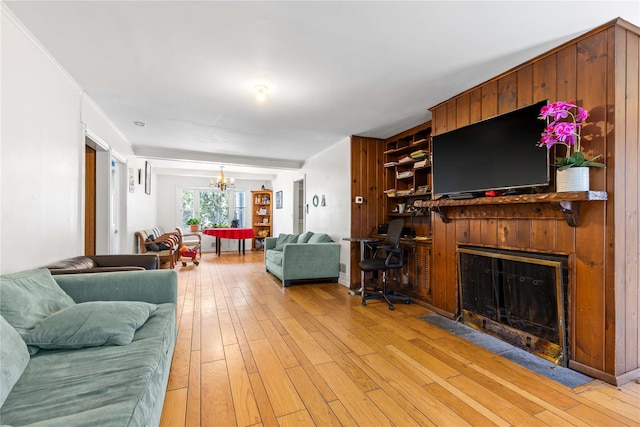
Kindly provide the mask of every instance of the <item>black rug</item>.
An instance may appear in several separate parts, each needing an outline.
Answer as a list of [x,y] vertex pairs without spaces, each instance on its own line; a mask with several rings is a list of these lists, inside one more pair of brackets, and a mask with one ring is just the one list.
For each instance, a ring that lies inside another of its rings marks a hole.
[[551,362],[512,345],[492,336],[460,323],[437,314],[433,314],[420,317],[422,319],[449,332],[469,341],[494,353],[506,358],[526,368],[531,370],[573,389],[594,379],[580,373],[564,367],[558,366]]

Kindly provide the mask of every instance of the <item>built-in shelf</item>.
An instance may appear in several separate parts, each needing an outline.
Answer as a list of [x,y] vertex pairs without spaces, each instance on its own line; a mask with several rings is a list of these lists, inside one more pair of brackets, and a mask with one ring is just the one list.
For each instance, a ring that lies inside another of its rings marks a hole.
[[541,203],[548,203],[560,209],[569,225],[575,227],[579,226],[579,208],[581,202],[602,201],[606,201],[608,197],[606,192],[596,191],[545,193],[490,197],[483,197],[459,200],[443,199],[427,201],[423,201],[422,207],[428,207],[439,215],[443,222],[447,223],[451,220],[447,215],[447,208],[452,207],[491,205],[526,204]]

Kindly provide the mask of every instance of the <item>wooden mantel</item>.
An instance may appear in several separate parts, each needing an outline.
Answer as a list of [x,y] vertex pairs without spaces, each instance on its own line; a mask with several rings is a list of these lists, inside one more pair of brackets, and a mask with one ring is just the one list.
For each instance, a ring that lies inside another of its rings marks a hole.
[[[579,226],[579,212],[580,202],[587,201],[606,201],[608,197],[606,192],[598,191],[586,191],[580,192],[543,193],[490,197],[482,197],[470,199],[457,200],[451,199],[441,199],[424,202],[421,207],[427,207],[438,214],[443,222],[447,223],[451,220],[448,215],[449,207],[505,205],[524,204],[533,204],[548,203],[557,208],[564,216],[569,225],[575,227]],[[504,217],[504,213],[496,213],[492,216],[491,212],[484,211],[483,217],[493,217],[497,218]]]

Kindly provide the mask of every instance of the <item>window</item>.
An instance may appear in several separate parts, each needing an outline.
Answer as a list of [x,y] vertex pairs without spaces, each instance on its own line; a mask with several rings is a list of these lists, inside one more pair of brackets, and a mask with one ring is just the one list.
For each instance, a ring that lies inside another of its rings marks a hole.
[[180,209],[181,227],[187,228],[186,221],[193,217],[199,218],[203,227],[222,226],[230,227],[233,219],[238,219],[238,227],[245,227],[246,195],[244,191],[222,191],[210,189],[186,188],[181,190],[180,195]]

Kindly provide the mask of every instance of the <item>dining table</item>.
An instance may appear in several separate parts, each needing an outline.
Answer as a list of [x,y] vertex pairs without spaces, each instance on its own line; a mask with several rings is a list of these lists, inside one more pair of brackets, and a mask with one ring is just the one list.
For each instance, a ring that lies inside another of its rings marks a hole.
[[245,239],[251,239],[255,236],[252,228],[243,228],[235,227],[233,228],[204,228],[202,232],[204,234],[216,237],[216,255],[220,257],[221,251],[221,239],[238,239],[238,253],[245,255]]

